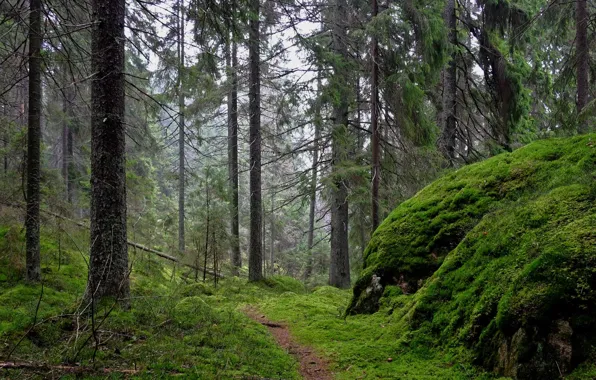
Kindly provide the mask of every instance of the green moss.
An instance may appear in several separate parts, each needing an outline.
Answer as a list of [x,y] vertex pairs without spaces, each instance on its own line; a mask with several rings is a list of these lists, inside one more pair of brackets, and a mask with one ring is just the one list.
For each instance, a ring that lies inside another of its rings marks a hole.
[[348,291],[327,287],[321,287],[312,293],[280,298],[269,298],[259,303],[259,309],[270,319],[287,323],[292,333],[301,343],[314,347],[319,355],[326,357],[332,362],[332,369],[337,379],[390,379],[444,379],[491,378],[467,363],[453,360],[439,351],[433,351],[409,340],[407,325],[396,323],[394,316],[382,312],[371,315],[343,316],[343,311],[351,298]]
[[[435,182],[396,209],[376,231],[366,252],[365,271],[355,287],[350,309],[357,312],[367,299],[364,290],[375,273],[387,290],[377,304],[392,307],[394,316],[411,327],[413,339],[427,340],[454,352],[463,347],[470,352],[476,363],[507,373],[503,355],[513,355],[518,376],[559,374],[554,364],[561,352],[548,341],[556,332],[556,323],[568,323],[572,331],[582,331],[581,336],[560,344],[573,345],[573,365],[586,359],[596,337],[594,316],[596,312],[596,201],[596,148],[590,142],[596,134],[572,138],[540,141],[520,149],[456,171]],[[415,295],[404,300],[391,286],[417,281]],[[523,332],[531,342],[527,347],[516,346],[515,334]]]
[[[92,321],[87,314],[78,314],[87,279],[86,258],[77,246],[84,247],[86,237],[71,233],[77,240],[60,242],[50,225],[42,230],[41,248],[43,280],[43,296],[41,286],[29,284],[23,280],[24,265],[22,251],[24,240],[20,227],[0,226],[0,233],[0,304],[0,356],[5,357],[19,340],[24,337],[10,359],[57,364],[74,361],[90,367],[95,356],[94,366],[103,367],[147,370],[140,378],[166,378],[178,374],[193,378],[274,378],[295,379],[299,377],[295,360],[277,345],[265,327],[250,320],[236,309],[242,304],[256,301],[264,297],[305,292],[298,281],[282,277],[275,278],[265,284],[251,284],[239,278],[227,278],[221,281],[216,288],[210,284],[194,283],[184,285],[164,262],[148,257],[137,257],[131,252],[133,271],[131,275],[131,289],[132,297],[130,310],[113,309],[109,302],[98,307]],[[20,377],[23,373],[0,371],[0,377]],[[96,336],[100,344],[95,351],[95,338],[91,330],[92,322],[98,326]],[[41,297],[36,319],[34,313]]]
[[205,295],[209,296],[214,294],[215,290],[214,287],[206,283],[198,282],[185,286],[181,291],[181,295],[186,297],[191,296],[201,295]]

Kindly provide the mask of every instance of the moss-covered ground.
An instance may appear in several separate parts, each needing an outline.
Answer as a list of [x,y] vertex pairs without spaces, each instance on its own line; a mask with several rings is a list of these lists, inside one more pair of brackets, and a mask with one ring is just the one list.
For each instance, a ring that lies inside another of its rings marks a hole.
[[[299,379],[295,358],[276,345],[266,328],[246,317],[241,311],[246,304],[254,305],[271,320],[287,322],[298,342],[312,347],[324,358],[330,361],[330,367],[339,379],[467,379],[488,377],[468,363],[454,361],[443,353],[399,338],[402,333],[386,311],[372,315],[343,317],[351,292],[323,286],[308,293],[301,283],[291,278],[275,277],[256,284],[248,284],[245,280],[234,278],[222,279],[216,288],[211,282],[182,281],[180,275],[185,272],[179,268],[173,273],[172,268],[150,256],[131,253],[133,263],[132,284],[132,305],[129,311],[121,310],[108,303],[95,315],[96,337],[92,333],[91,319],[79,313],[79,302],[86,283],[86,256],[65,239],[58,247],[55,231],[43,230],[42,245],[44,287],[32,286],[22,280],[24,266],[22,260],[23,237],[20,226],[5,226],[0,228],[0,356],[4,361],[14,348],[10,360],[57,365],[79,365],[98,369],[97,374],[85,373],[86,378],[105,378],[102,368],[136,370],[138,378],[166,378],[178,376],[201,379]],[[0,370],[0,377],[17,378],[40,378],[49,375],[27,370]],[[71,232],[72,241],[84,241],[85,237]],[[126,376],[117,372],[110,373],[109,378],[120,378]],[[58,371],[50,375],[57,377],[61,375]],[[75,376],[62,374],[64,379]]]
[[[276,345],[266,328],[246,317],[239,309],[241,304],[258,302],[263,295],[272,296],[290,290],[299,291],[303,289],[299,282],[290,279],[278,278],[259,284],[249,284],[237,278],[222,280],[216,289],[213,284],[185,282],[172,273],[173,268],[149,256],[131,254],[134,269],[132,275],[132,307],[127,312],[107,303],[95,315],[93,328],[91,319],[80,313],[79,304],[86,282],[86,267],[85,256],[65,242],[59,250],[55,236],[42,233],[43,285],[30,285],[23,281],[23,240],[20,226],[3,226],[0,230],[0,357],[5,360],[12,350],[10,360],[49,364],[73,364],[100,368],[141,370],[137,376],[145,378],[162,378],[176,375],[204,379],[251,378],[273,378],[294,379],[299,377],[295,360]],[[0,370],[0,377],[17,378],[36,375],[30,371],[12,371]],[[119,377],[118,372],[114,372],[111,377]],[[98,372],[97,378],[106,377]]]

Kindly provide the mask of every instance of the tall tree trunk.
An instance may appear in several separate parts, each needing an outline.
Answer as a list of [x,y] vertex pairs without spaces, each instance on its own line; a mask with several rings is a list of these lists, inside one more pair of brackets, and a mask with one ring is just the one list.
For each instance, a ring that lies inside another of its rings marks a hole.
[[238,95],[238,87],[237,70],[238,66],[237,53],[237,46],[235,42],[231,42],[231,56],[229,57],[230,63],[228,62],[230,79],[230,89],[228,95],[228,159],[229,191],[231,200],[230,205],[231,229],[231,259],[233,275],[239,275],[239,270],[242,265],[239,240],[239,206],[238,175]]
[[69,204],[73,204],[74,194],[74,190],[73,169],[74,165],[73,158],[73,125],[74,117],[73,104],[75,97],[75,92],[68,80],[66,68],[64,68],[65,72],[64,74],[63,103],[63,109],[64,121],[62,137],[62,167],[63,177],[66,193],[66,199]]
[[[452,162],[455,157],[456,131],[456,99],[457,79],[456,54],[452,51],[448,65],[444,70],[443,75],[443,102],[442,123],[440,143],[440,147],[445,157]],[[448,30],[448,40],[451,49],[455,49],[457,42],[456,17],[455,0],[448,0],[444,12],[444,18],[446,26]]]
[[[358,223],[357,222],[358,236],[360,241],[361,255],[363,259],[366,241],[366,221],[367,213],[364,207],[362,206],[358,208],[358,214],[360,219]],[[357,111],[357,118],[356,123],[358,127],[362,128],[361,105],[360,75],[357,79],[356,88],[356,97],[358,106]],[[364,131],[358,131],[357,148],[360,155],[364,150],[364,145],[365,137],[362,132]]]
[[[333,118],[334,122],[332,148],[332,170],[333,184],[331,206],[331,252],[329,278],[329,285],[341,288],[347,288],[351,286],[350,275],[348,241],[348,194],[346,180],[341,173],[341,167],[347,158],[347,150],[345,139],[347,135],[348,113],[348,102],[350,94],[349,79],[345,67],[335,67],[335,77],[333,81],[336,87],[337,95],[333,107]],[[346,24],[347,19],[346,10],[348,6],[344,0],[336,0],[333,8],[332,45],[335,52],[343,60],[348,60]]]
[[[371,83],[371,112],[372,152],[372,166],[371,170],[372,178],[372,228],[373,233],[379,225],[379,198],[380,172],[380,137],[378,125],[378,74],[379,70],[378,61],[378,42],[375,34],[373,32],[371,51],[372,68]],[[378,13],[378,5],[377,0],[372,0],[372,16],[374,21]]]
[[314,256],[313,258],[314,235],[315,222],[317,182],[320,137],[322,124],[320,100],[321,92],[321,79],[319,74],[317,81],[318,98],[317,98],[315,106],[314,125],[315,132],[313,144],[313,155],[310,192],[309,226],[308,235],[308,254],[307,263],[304,276],[306,280],[312,275]]
[[259,26],[260,8],[259,0],[251,0],[251,16],[249,32],[249,64],[250,68],[249,87],[249,97],[250,131],[249,135],[250,147],[250,240],[249,263],[249,281],[257,281],[263,278],[262,265],[262,214],[261,179],[261,144],[260,121],[260,40]]
[[127,214],[125,163],[125,135],[124,112],[125,108],[124,77],[124,30],[125,0],[92,0],[92,71],[94,75],[92,82],[91,95],[92,102],[91,117],[92,150],[91,155],[91,197],[90,256],[89,273],[86,300],[94,302],[106,296],[115,297],[125,306],[129,305],[129,283],[126,218]]
[[[588,102],[588,92],[589,62],[587,34],[588,28],[588,21],[587,0],[576,0],[576,44],[577,66],[577,113],[580,114]],[[581,134],[587,132],[587,123],[580,119],[580,122],[578,130]]]
[[29,104],[27,146],[27,189],[26,226],[26,256],[27,280],[36,282],[41,280],[40,257],[40,216],[40,154],[41,132],[41,99],[42,95],[41,84],[41,49],[42,41],[41,18],[41,0],[30,0],[29,48]]
[[185,105],[184,82],[183,76],[184,74],[185,56],[184,25],[185,27],[184,12],[184,0],[179,0],[179,33],[178,37],[179,63],[178,71],[179,119],[178,127],[179,131],[179,197],[178,201],[179,205],[178,251],[183,254],[185,250]]

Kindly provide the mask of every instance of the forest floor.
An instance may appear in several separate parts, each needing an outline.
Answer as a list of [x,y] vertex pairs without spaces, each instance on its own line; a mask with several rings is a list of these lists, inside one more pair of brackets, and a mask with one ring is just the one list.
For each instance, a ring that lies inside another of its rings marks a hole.
[[247,316],[262,325],[267,327],[269,331],[279,346],[280,346],[295,358],[299,364],[299,371],[304,380],[330,380],[334,378],[333,374],[328,369],[329,365],[328,361],[323,359],[316,353],[312,347],[307,346],[297,343],[296,338],[292,336],[287,325],[279,323],[272,322],[264,315],[253,305],[246,305],[242,310]]
[[403,338],[403,332],[392,326],[391,315],[381,312],[371,315],[345,316],[344,312],[350,300],[351,291],[324,286],[308,289],[301,282],[291,278],[275,276],[258,283],[250,283],[240,278],[226,278],[217,283],[192,281],[183,268],[174,269],[155,256],[131,251],[131,309],[122,310],[109,303],[97,309],[95,323],[79,310],[86,283],[85,254],[77,248],[87,244],[87,237],[74,230],[60,240],[60,234],[47,228],[42,229],[42,260],[43,286],[28,284],[23,279],[23,231],[19,224],[0,224],[0,361],[17,364],[0,369],[0,378],[16,379],[75,378],[99,379],[130,378],[152,379],[178,376],[197,379],[462,379],[491,378],[468,363],[434,350],[425,342],[409,341]]

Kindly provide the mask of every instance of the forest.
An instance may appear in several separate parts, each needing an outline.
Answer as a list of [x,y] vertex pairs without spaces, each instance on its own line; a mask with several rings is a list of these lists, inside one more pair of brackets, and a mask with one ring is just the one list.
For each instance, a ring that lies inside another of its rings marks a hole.
[[596,4],[583,0],[0,0],[0,379],[157,379],[178,377],[196,379],[596,379],[596,49]]

